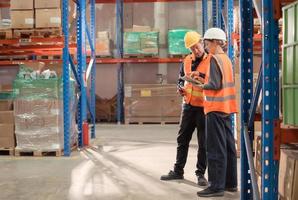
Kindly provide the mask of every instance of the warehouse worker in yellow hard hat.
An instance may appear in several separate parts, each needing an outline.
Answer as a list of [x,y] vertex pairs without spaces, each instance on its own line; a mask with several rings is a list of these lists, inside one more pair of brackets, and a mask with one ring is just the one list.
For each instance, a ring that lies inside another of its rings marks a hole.
[[161,180],[166,180],[183,179],[184,169],[187,159],[190,140],[195,129],[197,129],[197,135],[199,148],[198,148],[196,169],[195,173],[198,181],[198,185],[207,187],[208,183],[204,176],[206,169],[207,162],[206,164],[205,123],[205,118],[203,104],[204,102],[202,89],[192,84],[191,82],[185,81],[183,77],[187,76],[194,71],[198,72],[201,79],[205,79],[206,63],[209,63],[210,58],[205,52],[201,35],[196,32],[192,31],[186,34],[184,39],[186,48],[190,49],[192,53],[187,56],[181,66],[178,82],[178,91],[183,98],[182,114],[180,124],[180,129],[177,138],[177,145],[176,162],[173,169],[166,175],[161,176]]

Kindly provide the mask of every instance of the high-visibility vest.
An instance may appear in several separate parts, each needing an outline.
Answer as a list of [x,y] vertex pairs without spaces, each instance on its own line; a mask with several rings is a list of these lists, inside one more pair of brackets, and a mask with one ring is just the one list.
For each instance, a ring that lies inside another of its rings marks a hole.
[[[202,107],[204,106],[204,102],[203,91],[202,89],[186,81],[184,83],[185,94],[184,97],[184,103],[189,104],[193,106]],[[193,54],[189,54],[184,60],[184,71],[185,75],[186,75],[192,72],[192,63],[195,59],[195,57]],[[196,69],[196,71],[198,71],[205,76],[207,66],[210,62],[210,56],[205,54],[202,60],[199,64]]]
[[[221,72],[222,76],[222,88],[218,90],[205,90],[203,91],[205,100],[204,103],[204,110],[205,114],[215,111],[221,112],[229,114],[237,112],[236,93],[233,73],[232,64],[230,60],[226,54],[223,53],[221,54],[212,55],[215,60],[216,60]],[[206,72],[205,83],[209,83],[210,63]]]

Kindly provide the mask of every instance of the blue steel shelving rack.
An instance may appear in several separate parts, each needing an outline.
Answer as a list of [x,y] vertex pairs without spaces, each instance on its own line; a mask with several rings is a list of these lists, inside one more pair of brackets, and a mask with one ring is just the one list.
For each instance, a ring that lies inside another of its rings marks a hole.
[[[279,29],[277,21],[274,17],[274,10],[272,0],[262,0],[262,31],[263,35],[262,40],[262,64],[260,68],[259,76],[256,85],[255,93],[253,95],[253,79],[252,81],[253,72],[253,4],[252,0],[240,0],[241,26],[241,30],[240,41],[241,45],[240,49],[241,59],[241,113],[242,117],[241,128],[241,199],[256,199],[273,200],[278,198],[278,161],[274,160],[274,122],[279,119],[279,93],[277,89],[279,86],[279,46],[278,33]],[[251,163],[252,159],[251,143],[254,136],[254,129],[253,125],[255,113],[259,95],[262,95],[262,129],[261,133],[262,137],[262,183],[260,195],[256,184],[253,164]],[[262,88],[262,94],[259,93]]]
[[[90,0],[90,30],[86,17],[86,0],[80,0],[76,1],[77,11],[77,67],[70,54],[69,49],[69,0],[63,0],[62,9],[62,25],[64,38],[63,59],[63,84],[64,116],[64,155],[69,156],[71,152],[70,141],[70,132],[71,128],[70,126],[71,120],[70,103],[71,98],[70,93],[71,88],[70,83],[70,75],[72,71],[79,89],[78,111],[77,120],[79,133],[78,134],[78,143],[79,147],[83,147],[83,134],[90,134],[86,132],[83,133],[83,128],[84,124],[88,126],[87,119],[87,112],[89,111],[91,119],[91,137],[95,138],[95,75],[96,71],[95,66],[96,61],[95,52],[95,0]],[[90,61],[87,67],[86,58],[86,41],[88,41],[91,49]],[[91,77],[90,94],[88,94],[88,89],[87,85],[89,76]]]

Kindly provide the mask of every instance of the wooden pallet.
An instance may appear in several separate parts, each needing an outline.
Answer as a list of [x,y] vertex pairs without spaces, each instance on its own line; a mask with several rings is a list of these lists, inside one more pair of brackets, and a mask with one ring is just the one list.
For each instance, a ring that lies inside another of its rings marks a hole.
[[0,29],[0,39],[11,39],[13,37],[12,30],[10,29]]
[[175,54],[170,54],[169,57],[172,58],[184,58],[189,54],[180,54],[182,55],[179,54],[175,55],[177,54],[173,55]]
[[24,60],[28,60],[32,59],[32,56],[15,56],[11,55],[13,56],[0,56],[0,60],[3,61],[13,61]]
[[16,148],[15,151],[15,156],[28,156],[41,157],[50,156],[59,157],[63,155],[63,151],[62,149],[50,150],[36,150],[24,149]]
[[159,56],[157,55],[153,55],[139,54],[126,54],[122,57],[125,58],[156,58]]
[[62,55],[55,55],[47,56],[49,55],[44,55],[42,56],[37,56],[37,60],[58,60],[62,59]]
[[113,58],[113,56],[111,55],[96,55],[96,58]]
[[162,118],[157,118],[151,117],[153,118],[139,117],[136,117],[132,118],[126,118],[125,120],[125,124],[137,124],[141,125],[146,124],[159,124],[163,125],[170,124],[179,124],[180,120],[180,117],[166,118],[160,119]]
[[14,148],[0,148],[0,155],[6,155],[13,156],[14,154]]
[[36,28],[34,29],[12,29],[13,37],[16,38],[45,38],[61,36],[62,34],[62,29],[60,28]]

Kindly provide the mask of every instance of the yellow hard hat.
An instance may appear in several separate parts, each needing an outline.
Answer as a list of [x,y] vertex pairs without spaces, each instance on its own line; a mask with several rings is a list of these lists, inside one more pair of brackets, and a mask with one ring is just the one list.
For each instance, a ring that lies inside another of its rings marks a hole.
[[202,36],[198,33],[194,31],[189,31],[191,32],[187,32],[184,38],[185,46],[186,48],[190,48],[194,45],[196,44],[201,40]]

